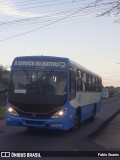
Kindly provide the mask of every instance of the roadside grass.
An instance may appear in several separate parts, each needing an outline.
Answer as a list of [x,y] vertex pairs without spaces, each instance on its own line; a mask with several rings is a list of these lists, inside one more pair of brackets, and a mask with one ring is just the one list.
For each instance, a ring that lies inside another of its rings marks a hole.
[[5,114],[6,106],[4,105],[2,106],[0,106],[0,120],[3,119],[5,119]]

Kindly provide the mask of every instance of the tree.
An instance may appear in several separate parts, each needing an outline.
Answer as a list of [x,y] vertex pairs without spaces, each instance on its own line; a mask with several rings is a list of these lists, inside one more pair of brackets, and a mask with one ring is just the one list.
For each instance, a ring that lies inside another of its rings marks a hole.
[[120,0],[91,0],[91,3],[87,4],[87,7],[90,8],[98,8],[100,12],[98,15],[99,16],[114,16],[116,20],[115,21],[115,22],[119,22],[120,20]]
[[9,79],[10,71],[7,70],[7,68],[1,65],[0,66],[0,92],[3,92],[5,89],[5,92],[8,86],[8,83]]
[[0,105],[1,105],[5,104],[6,100],[6,93],[8,88],[8,84],[9,76],[10,73],[7,69],[7,67],[5,67],[2,65],[0,65]]
[[6,68],[2,65],[0,65],[0,82],[2,78],[2,72],[6,70]]

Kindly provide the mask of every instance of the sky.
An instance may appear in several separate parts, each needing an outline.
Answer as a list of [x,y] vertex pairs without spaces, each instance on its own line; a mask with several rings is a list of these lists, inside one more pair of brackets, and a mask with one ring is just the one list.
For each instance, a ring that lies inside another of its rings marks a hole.
[[84,8],[89,1],[81,0],[26,0],[0,0],[0,65],[8,65],[10,66],[13,60],[16,56],[39,55],[58,56],[67,57],[73,60],[87,68],[96,73],[102,77],[104,86],[111,86],[120,87],[120,64],[115,62],[120,62],[120,23],[115,23],[116,17],[105,16],[99,17],[98,15],[104,11],[100,8]]

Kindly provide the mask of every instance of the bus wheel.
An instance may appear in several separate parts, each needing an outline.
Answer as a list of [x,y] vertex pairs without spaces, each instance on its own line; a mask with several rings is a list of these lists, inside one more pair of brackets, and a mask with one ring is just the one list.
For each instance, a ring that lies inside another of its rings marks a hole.
[[92,121],[94,121],[96,116],[96,104],[94,105],[93,116],[91,118]]
[[80,114],[76,113],[74,121],[74,128],[73,126],[74,129],[78,128],[78,127],[80,123],[79,115]]

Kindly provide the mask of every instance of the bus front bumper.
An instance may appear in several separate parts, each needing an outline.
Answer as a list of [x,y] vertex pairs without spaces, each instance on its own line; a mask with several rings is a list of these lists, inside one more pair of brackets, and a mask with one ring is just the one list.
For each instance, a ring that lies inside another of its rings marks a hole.
[[[8,112],[6,115],[6,125],[9,126],[21,126],[21,127],[23,126],[28,127],[39,128],[54,129],[63,130],[67,130],[71,127],[68,124],[68,117],[58,118],[60,119],[40,119],[30,118],[26,118],[15,116],[11,116]],[[67,120],[65,119],[67,118]]]

